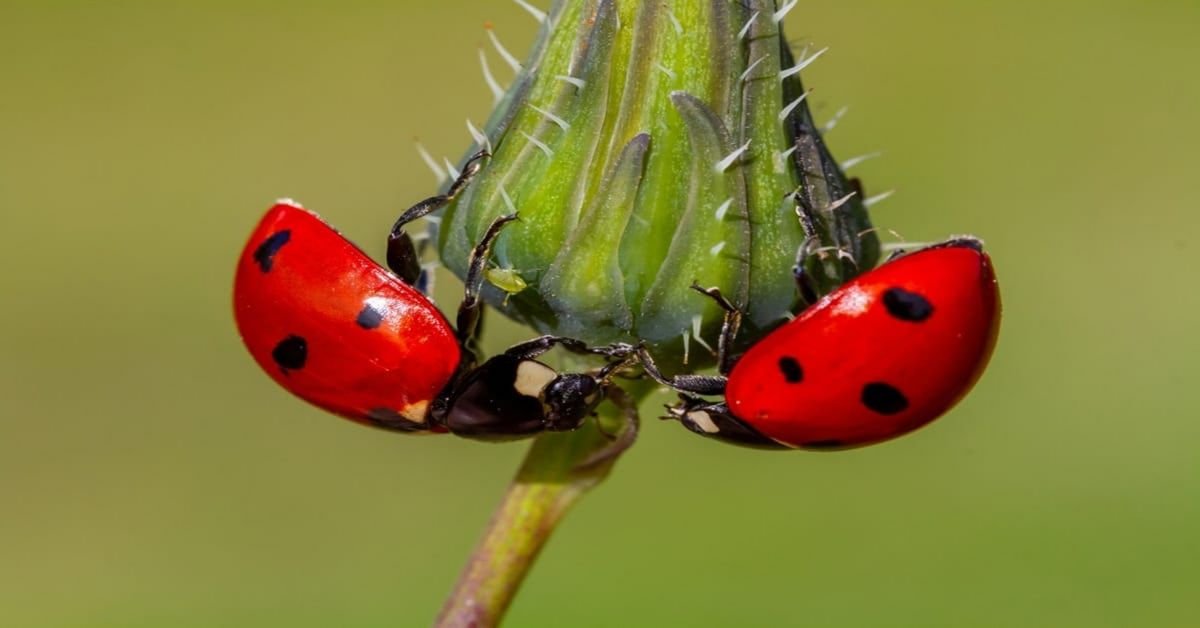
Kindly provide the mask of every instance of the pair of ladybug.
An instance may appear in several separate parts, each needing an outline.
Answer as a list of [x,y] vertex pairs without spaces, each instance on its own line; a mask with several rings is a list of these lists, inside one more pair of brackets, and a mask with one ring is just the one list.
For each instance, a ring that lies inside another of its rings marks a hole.
[[[422,201],[400,216],[388,238],[386,271],[314,214],[287,200],[272,207],[251,235],[237,266],[234,295],[235,318],[244,342],[259,365],[281,386],[316,406],[358,422],[404,432],[448,432],[485,440],[508,440],[542,432],[577,429],[607,395],[621,401],[611,377],[638,362],[650,377],[679,391],[682,400],[669,413],[694,432],[736,444],[768,448],[838,449],[878,442],[912,431],[945,413],[973,386],[990,356],[999,324],[999,298],[991,263],[976,239],[956,239],[899,257],[842,285],[752,346],[734,365],[729,354],[742,314],[716,290],[696,288],[725,310],[718,360],[720,375],[662,375],[646,348],[620,344],[594,348],[569,338],[546,336],[522,343],[479,364],[474,342],[482,305],[479,294],[492,244],[513,215],[495,220],[471,255],[455,330],[426,296],[414,287],[421,275],[419,255],[404,225],[448,204],[478,171],[485,153],[473,156],[447,193]],[[605,366],[590,373],[559,373],[536,358],[555,347],[607,358]]]

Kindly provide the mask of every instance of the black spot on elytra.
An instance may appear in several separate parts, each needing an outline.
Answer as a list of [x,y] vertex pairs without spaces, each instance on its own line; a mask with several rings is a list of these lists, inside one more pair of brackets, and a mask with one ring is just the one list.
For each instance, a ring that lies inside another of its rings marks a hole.
[[289,242],[291,233],[290,230],[284,230],[275,233],[270,236],[259,245],[255,250],[253,254],[253,258],[260,268],[262,272],[266,273],[271,271],[273,266],[275,256],[285,244]]
[[302,336],[290,335],[276,345],[272,352],[272,357],[276,364],[282,368],[285,373],[290,370],[299,370],[304,367],[307,359],[307,342]]
[[861,401],[869,409],[882,415],[892,415],[902,412],[908,408],[908,401],[901,391],[893,386],[882,382],[870,382],[863,387],[861,395]]
[[356,318],[356,322],[362,329],[371,330],[378,328],[382,323],[384,316],[383,312],[375,308],[367,302]]
[[778,364],[780,370],[787,382],[795,384],[803,381],[803,370],[801,365],[795,358],[788,356],[784,356],[779,359]]
[[376,426],[386,429],[403,432],[413,432],[424,431],[427,429],[425,425],[409,420],[393,409],[384,407],[371,409],[367,414],[367,418]]
[[890,315],[899,320],[911,322],[921,322],[929,318],[933,312],[933,307],[927,299],[918,293],[905,290],[896,286],[887,290],[883,295],[883,302]]
[[847,446],[844,442],[837,440],[822,440],[804,443],[800,446],[805,449],[822,450],[829,450],[845,448]]

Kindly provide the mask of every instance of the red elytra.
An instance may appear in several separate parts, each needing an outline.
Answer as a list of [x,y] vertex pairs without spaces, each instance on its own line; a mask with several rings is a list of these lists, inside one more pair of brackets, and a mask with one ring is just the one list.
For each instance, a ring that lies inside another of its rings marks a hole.
[[234,293],[234,313],[240,333],[253,358],[279,385],[307,401],[341,416],[365,424],[412,425],[414,431],[446,431],[442,426],[429,424],[429,406],[454,375],[460,361],[460,349],[454,331],[439,310],[424,295],[383,268],[311,212],[283,200],[270,209],[250,237],[237,265]]
[[785,446],[824,449],[859,446],[900,436],[929,423],[950,409],[972,388],[987,364],[998,335],[1000,306],[998,287],[989,258],[975,239],[950,241],[895,259],[846,283],[750,348],[731,370],[725,392],[729,412],[762,435]]
[[[282,387],[315,405],[357,422],[398,432],[448,432],[479,440],[498,441],[578,428],[609,395],[611,378],[631,363],[635,347],[619,343],[595,348],[571,338],[544,335],[515,345],[481,363],[470,347],[477,339],[484,271],[492,247],[504,227],[518,218],[512,214],[494,219],[470,255],[464,293],[456,319],[462,327],[456,331],[427,297],[407,283],[420,279],[419,254],[404,228],[409,222],[445,205],[453,196],[444,195],[428,198],[404,213],[388,237],[390,273],[314,214],[289,201],[273,206],[252,234],[240,258],[235,276],[234,305],[237,326],[253,358]],[[560,373],[537,359],[555,347],[608,360],[604,367],[581,373]],[[460,190],[479,168],[484,152],[472,159],[450,190]],[[612,398],[628,415],[636,410],[622,394]],[[614,440],[613,452],[629,445],[628,436]]]
[[[669,408],[670,415],[693,432],[730,443],[758,448],[831,450],[861,446],[897,437],[923,426],[946,412],[971,389],[989,360],[998,334],[1000,307],[998,288],[990,260],[978,240],[962,237],[907,254],[850,280],[750,347],[731,368],[717,376],[679,375],[665,378],[646,349],[638,350],[647,374],[681,393],[681,402]],[[733,342],[741,313],[716,290],[692,286],[726,309],[717,364],[728,365],[726,350]],[[724,396],[722,401],[705,400],[710,396]]]

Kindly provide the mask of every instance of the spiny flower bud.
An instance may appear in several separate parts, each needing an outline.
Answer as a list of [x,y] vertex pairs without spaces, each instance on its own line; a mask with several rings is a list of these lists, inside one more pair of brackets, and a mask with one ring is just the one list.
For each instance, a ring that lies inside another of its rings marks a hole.
[[485,126],[480,144],[490,144],[491,160],[444,215],[438,245],[444,263],[461,277],[471,248],[495,217],[516,211],[521,218],[500,237],[493,258],[509,280],[484,292],[489,303],[541,332],[570,336],[595,344],[646,341],[668,365],[686,353],[689,339],[714,338],[722,313],[712,301],[688,288],[694,283],[718,287],[745,315],[742,339],[749,342],[793,311],[800,299],[792,273],[803,244],[805,270],[819,294],[877,263],[879,247],[857,187],[847,180],[823,143],[807,107],[798,72],[822,53],[794,58],[779,25],[795,1],[781,7],[772,0],[717,0],[671,3],[630,0],[558,0],[545,17],[538,43]]

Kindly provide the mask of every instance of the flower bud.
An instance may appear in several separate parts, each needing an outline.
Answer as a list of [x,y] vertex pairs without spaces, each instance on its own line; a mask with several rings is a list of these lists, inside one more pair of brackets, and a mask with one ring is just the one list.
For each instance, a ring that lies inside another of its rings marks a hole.
[[798,253],[809,235],[803,265],[812,285],[821,293],[875,264],[880,250],[861,198],[827,151],[804,100],[798,70],[817,55],[796,61],[781,32],[779,6],[771,0],[719,0],[673,3],[632,0],[560,0],[549,10],[536,46],[484,129],[493,157],[443,216],[438,246],[444,263],[461,277],[471,248],[495,217],[516,210],[521,218],[504,232],[494,248],[494,265],[518,277],[484,290],[487,302],[540,332],[571,336],[593,344],[646,341],[670,371],[704,365],[694,350],[689,367],[681,366],[691,338],[713,345],[723,314],[713,301],[689,288],[693,282],[718,287],[745,315],[741,339],[748,342],[785,318],[801,301],[793,275]]

